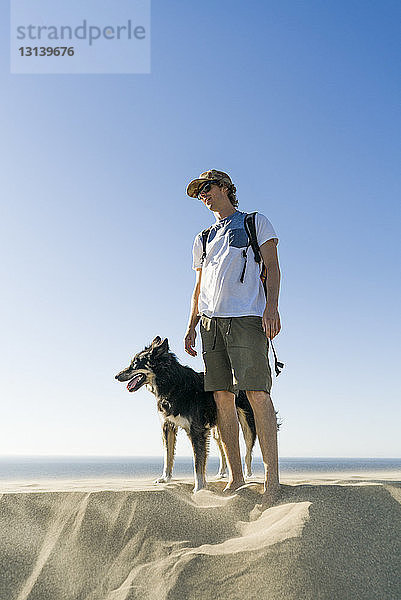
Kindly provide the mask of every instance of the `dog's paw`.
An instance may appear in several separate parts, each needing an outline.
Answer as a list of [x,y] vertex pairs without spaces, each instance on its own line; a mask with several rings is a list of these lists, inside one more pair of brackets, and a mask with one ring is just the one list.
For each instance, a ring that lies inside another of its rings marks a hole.
[[250,472],[246,472],[245,477],[247,478],[251,478],[252,476],[252,471],[248,471]]
[[215,477],[216,480],[220,480],[228,478],[226,477],[228,476],[226,471],[222,471],[224,472],[218,472],[216,476]]
[[155,484],[164,483],[168,483],[171,479],[171,477],[167,476],[161,476],[161,477],[155,480],[154,483]]
[[206,480],[202,478],[197,479],[199,480],[195,480],[195,484],[193,490],[193,492],[194,494],[206,488]]

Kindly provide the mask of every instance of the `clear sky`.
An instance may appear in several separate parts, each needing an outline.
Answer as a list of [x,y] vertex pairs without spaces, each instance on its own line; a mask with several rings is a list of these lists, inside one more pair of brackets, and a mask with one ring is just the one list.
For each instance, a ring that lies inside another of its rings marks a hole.
[[[154,397],[144,389],[132,395],[113,376],[156,335],[169,338],[171,347],[181,361],[201,371],[203,361],[185,355],[182,344],[194,280],[190,254],[194,236],[214,219],[201,202],[185,197],[186,183],[205,169],[215,168],[229,172],[237,186],[241,211],[259,210],[270,219],[278,233],[282,283],[280,306],[282,330],[274,346],[287,367],[274,383],[272,395],[283,422],[279,445],[281,456],[342,456],[401,457],[400,358],[401,320],[400,259],[400,183],[399,160],[400,118],[399,42],[400,2],[391,0],[269,1],[206,0],[202,2],[152,1],[152,67],[149,75],[10,75],[9,70],[9,14],[5,2],[1,9],[1,262],[0,454],[161,455],[161,435]],[[190,455],[190,445],[181,432],[178,454]]]

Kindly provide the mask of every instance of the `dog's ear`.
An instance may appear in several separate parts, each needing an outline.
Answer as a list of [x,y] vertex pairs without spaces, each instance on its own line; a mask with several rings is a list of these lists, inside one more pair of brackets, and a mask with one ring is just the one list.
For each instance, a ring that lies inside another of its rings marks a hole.
[[169,347],[168,340],[166,337],[162,342],[157,345],[153,347],[153,354],[156,355],[160,355],[169,351]]
[[156,336],[153,340],[151,344],[151,347],[153,347],[160,344],[162,341],[160,337],[161,336]]

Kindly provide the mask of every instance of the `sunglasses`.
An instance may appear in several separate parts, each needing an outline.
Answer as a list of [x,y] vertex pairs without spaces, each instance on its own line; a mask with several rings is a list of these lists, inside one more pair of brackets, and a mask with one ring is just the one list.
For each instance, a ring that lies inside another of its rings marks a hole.
[[217,180],[211,180],[202,185],[202,186],[199,190],[197,195],[198,199],[201,199],[201,196],[205,193],[209,192],[211,188],[212,185],[218,183]]

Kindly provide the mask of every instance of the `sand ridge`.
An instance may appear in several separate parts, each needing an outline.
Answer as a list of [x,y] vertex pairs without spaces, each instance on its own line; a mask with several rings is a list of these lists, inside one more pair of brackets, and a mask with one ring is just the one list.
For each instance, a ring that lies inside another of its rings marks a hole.
[[392,600],[401,597],[400,571],[401,541],[401,483],[390,478],[383,481],[368,480],[289,483],[283,485],[283,497],[279,504],[260,513],[257,506],[261,499],[262,483],[256,480],[249,484],[243,494],[224,497],[221,493],[224,482],[211,482],[208,489],[193,495],[190,481],[182,480],[156,487],[149,482],[64,481],[58,491],[44,485],[23,482],[4,485],[0,499],[0,600],[144,600],[239,598],[299,599],[303,598],[331,600],[353,598]]

